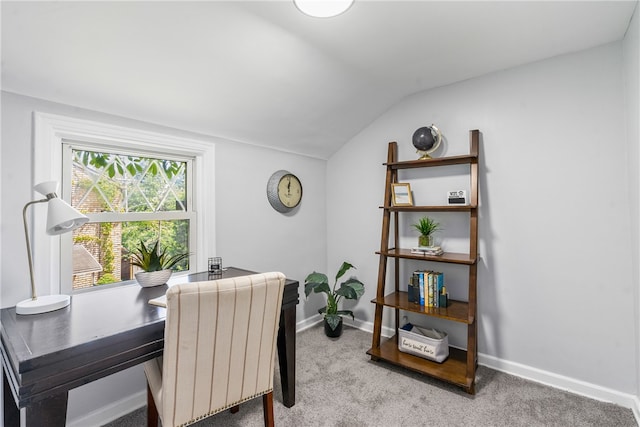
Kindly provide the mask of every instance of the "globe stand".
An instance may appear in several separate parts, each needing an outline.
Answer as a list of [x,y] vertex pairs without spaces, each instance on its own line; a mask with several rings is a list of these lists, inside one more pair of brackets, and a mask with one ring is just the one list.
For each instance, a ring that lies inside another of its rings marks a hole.
[[412,138],[412,142],[417,151],[416,152],[421,156],[418,160],[424,160],[433,159],[429,154],[437,150],[442,140],[442,135],[440,131],[433,123],[431,126],[418,128],[414,133]]
[[434,158],[430,156],[429,153],[435,150],[431,150],[428,152],[420,150],[416,150],[416,151],[420,156],[418,160],[426,160]]

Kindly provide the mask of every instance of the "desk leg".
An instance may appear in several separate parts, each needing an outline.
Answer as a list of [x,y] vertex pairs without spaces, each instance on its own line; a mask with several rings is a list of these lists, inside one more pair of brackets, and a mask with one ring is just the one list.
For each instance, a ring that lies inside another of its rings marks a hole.
[[280,318],[280,322],[277,341],[280,372],[284,405],[289,408],[295,405],[295,365],[296,359],[295,355],[296,341],[296,307],[293,305],[282,310]]
[[20,427],[20,413],[17,407],[8,381],[6,372],[2,372],[3,380],[3,404],[4,426],[7,427]]
[[56,426],[64,427],[66,424],[66,417],[68,397],[68,392],[64,392],[50,397],[34,403],[26,407],[26,423],[27,427],[36,426]]
[[[26,427],[39,427],[43,426],[62,427],[66,426],[66,416],[68,396],[68,392],[64,392],[28,405],[25,409],[26,423]],[[20,427],[20,412],[16,404],[7,379],[6,374],[3,374],[3,400],[4,422],[4,427]]]

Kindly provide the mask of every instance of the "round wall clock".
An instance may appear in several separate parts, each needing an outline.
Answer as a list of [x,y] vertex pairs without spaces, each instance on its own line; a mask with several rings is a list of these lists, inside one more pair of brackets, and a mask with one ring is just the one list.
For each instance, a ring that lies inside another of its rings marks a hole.
[[293,174],[285,170],[278,170],[269,179],[267,186],[267,198],[272,207],[278,212],[285,213],[298,206],[302,198],[302,186],[300,180]]

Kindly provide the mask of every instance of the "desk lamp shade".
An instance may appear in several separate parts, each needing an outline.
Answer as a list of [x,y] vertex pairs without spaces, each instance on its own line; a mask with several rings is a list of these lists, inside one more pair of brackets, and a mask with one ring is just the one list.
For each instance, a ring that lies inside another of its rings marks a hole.
[[31,298],[20,302],[16,306],[16,313],[24,315],[27,314],[36,314],[48,312],[63,308],[70,304],[70,296],[66,295],[57,295],[37,296],[35,286],[31,248],[26,215],[28,207],[33,204],[40,203],[48,203],[48,208],[46,233],[50,235],[57,235],[72,231],[86,223],[89,219],[57,196],[56,192],[57,188],[57,182],[53,181],[49,181],[38,184],[33,189],[47,197],[44,199],[32,201],[26,204],[23,209],[23,219],[27,250],[29,265],[31,284]]

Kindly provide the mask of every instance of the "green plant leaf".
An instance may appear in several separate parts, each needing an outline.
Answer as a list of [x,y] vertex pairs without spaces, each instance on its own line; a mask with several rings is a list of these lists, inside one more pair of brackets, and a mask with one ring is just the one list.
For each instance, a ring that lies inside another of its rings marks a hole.
[[331,294],[331,290],[328,284],[326,283],[306,283],[305,286],[305,296],[308,297],[312,292],[317,293],[321,293],[323,292],[329,295]]
[[333,314],[337,312],[338,308],[337,300],[335,296],[331,293],[327,293],[327,300],[326,313],[329,314]]
[[434,220],[428,217],[422,217],[417,224],[411,224],[421,235],[428,236],[437,231],[441,230],[440,224]]
[[364,284],[357,279],[353,277],[342,283],[340,287],[336,292],[336,294],[344,297],[347,299],[357,299],[364,294]]
[[340,310],[335,313],[340,316],[346,315],[350,316],[354,321],[355,319],[353,312],[349,310]]
[[[331,289],[329,288],[327,276],[321,273],[318,273],[314,271],[314,272],[308,275],[305,280],[305,296],[307,297],[313,292],[317,293],[322,292],[331,293]],[[318,291],[315,289],[319,287]]]
[[172,268],[176,264],[190,255],[188,253],[169,256],[166,253],[166,249],[161,252],[159,250],[159,240],[156,240],[151,250],[141,241],[138,250],[131,255],[131,263],[143,269],[144,271],[149,272],[158,271]]
[[130,163],[126,165],[127,170],[131,176],[135,176],[137,172],[135,165],[132,163]]
[[[176,255],[168,257],[163,258],[161,262],[164,268],[162,269],[168,269],[172,268],[178,263],[184,259],[188,258],[190,254],[176,254]],[[164,252],[163,255],[165,255]]]
[[323,283],[327,283],[328,285],[328,279],[326,275],[321,273],[318,273],[314,271],[314,272],[310,274],[306,277],[305,282]]
[[352,268],[356,269],[355,268],[353,265],[347,262],[343,262],[343,263],[336,276],[336,281],[345,274],[345,272]]

